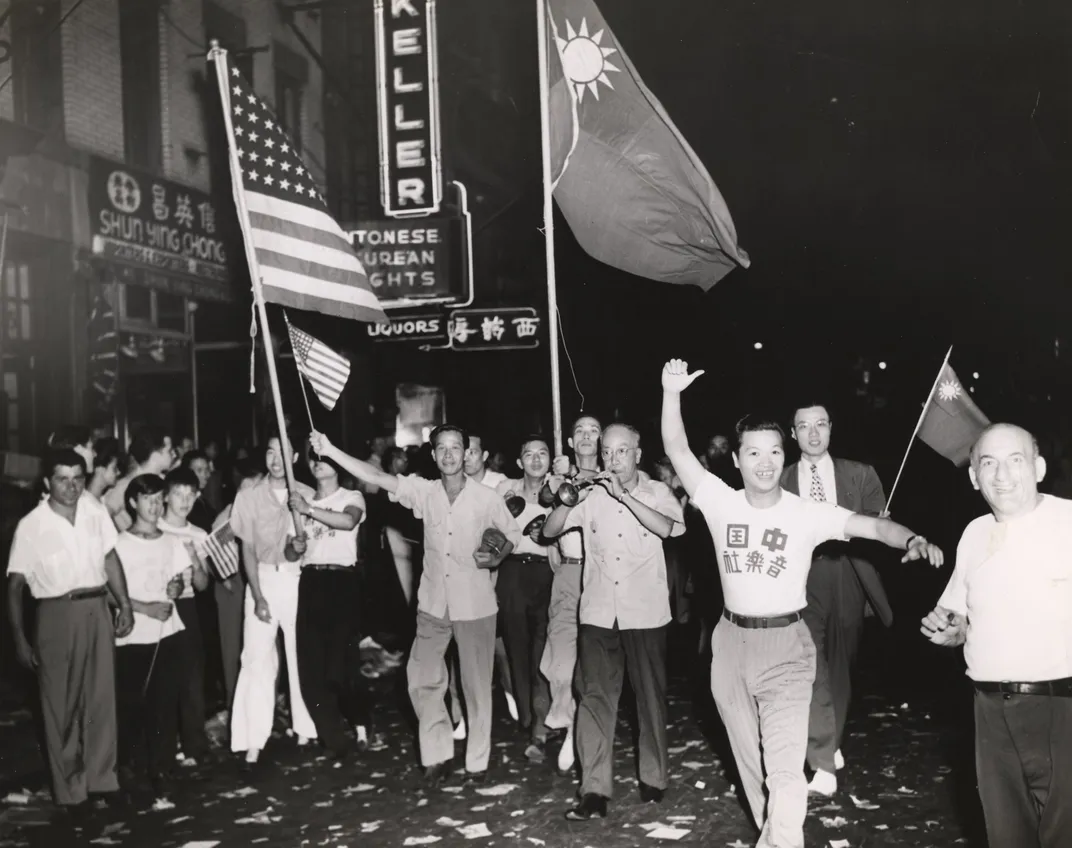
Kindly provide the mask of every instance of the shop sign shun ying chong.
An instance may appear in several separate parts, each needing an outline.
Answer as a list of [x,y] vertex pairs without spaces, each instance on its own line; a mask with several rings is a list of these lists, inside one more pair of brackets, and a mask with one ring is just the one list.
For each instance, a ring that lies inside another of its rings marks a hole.
[[385,214],[391,218],[433,214],[438,211],[442,197],[435,0],[375,0],[375,22],[381,189],[381,199]]

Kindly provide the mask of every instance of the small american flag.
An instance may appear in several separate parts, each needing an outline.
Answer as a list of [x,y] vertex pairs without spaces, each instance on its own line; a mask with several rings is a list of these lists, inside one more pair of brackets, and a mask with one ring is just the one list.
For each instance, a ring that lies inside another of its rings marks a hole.
[[239,551],[235,535],[229,523],[223,525],[205,538],[199,545],[199,554],[211,559],[219,579],[225,580],[237,574],[239,569]]
[[293,326],[287,318],[287,326],[295,361],[301,374],[308,380],[317,397],[325,408],[329,410],[333,409],[344,387],[350,372],[350,364],[348,360],[309,334]]
[[223,107],[233,127],[233,137],[238,166],[231,157],[234,191],[244,196],[249,219],[249,231],[243,234],[254,248],[265,301],[372,323],[388,321],[349,240],[327,209],[320,191],[290,139],[266,104],[258,98],[236,68],[228,69],[225,51],[212,50]]

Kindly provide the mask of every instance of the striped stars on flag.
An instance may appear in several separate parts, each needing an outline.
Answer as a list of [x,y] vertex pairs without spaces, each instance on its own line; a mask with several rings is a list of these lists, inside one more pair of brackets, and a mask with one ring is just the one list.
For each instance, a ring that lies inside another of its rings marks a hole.
[[311,335],[293,326],[287,316],[287,326],[295,361],[300,372],[308,381],[321,404],[328,410],[333,409],[347,381],[350,371],[350,364],[348,360]]

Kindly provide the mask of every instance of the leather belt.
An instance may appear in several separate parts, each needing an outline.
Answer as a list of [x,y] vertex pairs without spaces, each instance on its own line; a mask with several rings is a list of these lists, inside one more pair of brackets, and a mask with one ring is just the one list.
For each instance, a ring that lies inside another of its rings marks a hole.
[[785,627],[802,620],[802,612],[798,611],[793,613],[770,617],[758,617],[738,615],[728,610],[724,610],[723,617],[735,625],[748,629],[764,629]]
[[561,564],[566,565],[583,565],[583,558],[562,556],[560,559]]
[[511,554],[506,558],[517,561],[524,564],[548,564],[548,557],[543,555],[539,555],[523,553],[521,554]]
[[333,564],[324,564],[314,563],[312,564],[305,564],[302,568],[303,572],[307,570],[324,572],[328,571],[351,572],[355,572],[355,567],[351,565]]
[[67,601],[80,600],[103,597],[107,594],[106,586],[100,586],[98,587],[86,588],[73,590],[63,595],[40,599],[43,601]]
[[1007,695],[1043,695],[1067,697],[1072,697],[1072,677],[1053,680],[1029,682],[991,681],[974,681],[974,686],[977,691],[988,693],[1001,693]]

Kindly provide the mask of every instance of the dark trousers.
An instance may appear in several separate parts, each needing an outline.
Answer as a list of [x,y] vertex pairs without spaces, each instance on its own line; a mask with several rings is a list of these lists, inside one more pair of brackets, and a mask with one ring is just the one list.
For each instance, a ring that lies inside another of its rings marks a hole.
[[977,781],[991,848],[1066,848],[1072,844],[1072,697],[1036,695],[1009,695],[975,692],[975,702]]
[[522,726],[529,729],[533,740],[542,742],[547,736],[545,721],[550,708],[550,693],[548,681],[538,671],[546,643],[553,572],[546,561],[526,562],[517,557],[508,556],[501,565],[496,585],[502,633],[509,661],[519,720]]
[[179,729],[183,753],[188,757],[198,759],[203,757],[208,749],[208,740],[205,728],[206,709],[205,694],[205,651],[197,600],[193,598],[175,600],[175,608],[181,619],[185,629],[173,637],[179,639],[180,666],[179,713]]
[[297,641],[297,658],[302,696],[322,742],[330,751],[343,752],[350,748],[351,742],[347,732],[349,723],[367,724],[367,705],[358,684],[359,671],[356,653],[351,647],[359,630],[359,584],[356,569],[342,571],[316,570],[305,568],[301,573],[296,627]]
[[666,789],[668,782],[666,672],[666,627],[620,631],[616,623],[612,629],[583,624],[579,626],[577,681],[579,700],[576,716],[576,741],[582,772],[581,792],[611,797],[613,784],[613,751],[619,699],[626,669],[636,698],[639,724],[639,779],[652,787]]
[[158,644],[133,644],[116,647],[115,672],[118,723],[119,762],[122,769],[131,771],[136,775],[158,776],[167,774],[173,767],[177,747],[179,693],[183,676],[179,634],[172,634]]
[[802,614],[816,646],[816,672],[809,718],[808,764],[814,769],[835,773],[834,754],[841,746],[851,695],[851,671],[857,655],[863,628],[865,598],[863,589],[850,562],[846,559],[818,558],[813,562],[807,584],[807,606]]

